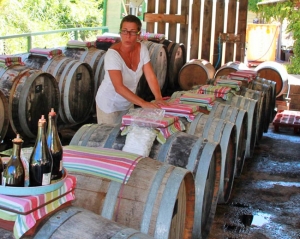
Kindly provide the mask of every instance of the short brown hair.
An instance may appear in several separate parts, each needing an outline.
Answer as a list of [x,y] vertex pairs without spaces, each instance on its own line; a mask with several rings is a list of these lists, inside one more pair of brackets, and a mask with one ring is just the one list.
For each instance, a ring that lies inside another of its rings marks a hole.
[[142,27],[142,24],[140,19],[134,15],[129,15],[125,16],[122,20],[120,24],[120,31],[122,28],[122,26],[124,22],[131,22],[136,23],[138,31],[140,31]]

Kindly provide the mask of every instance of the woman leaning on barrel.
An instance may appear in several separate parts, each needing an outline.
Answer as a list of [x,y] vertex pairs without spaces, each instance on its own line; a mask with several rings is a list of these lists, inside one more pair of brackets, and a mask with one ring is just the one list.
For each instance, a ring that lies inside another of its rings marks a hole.
[[[146,46],[138,40],[142,25],[140,19],[133,15],[127,15],[121,20],[120,29],[121,42],[114,44],[107,52],[105,56],[105,74],[104,79],[99,88],[96,95],[97,113],[97,118],[98,124],[103,123],[118,123],[118,121],[134,104],[143,108],[159,108],[157,104],[165,104],[163,100],[157,78],[150,63],[150,58],[148,50]],[[137,96],[135,93],[138,83],[143,73],[155,98],[155,102],[148,102]]]

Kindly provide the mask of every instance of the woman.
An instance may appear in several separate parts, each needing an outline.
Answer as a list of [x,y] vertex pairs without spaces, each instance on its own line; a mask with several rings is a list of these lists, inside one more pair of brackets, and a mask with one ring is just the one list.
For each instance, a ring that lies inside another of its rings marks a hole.
[[[115,44],[106,52],[104,65],[105,71],[104,79],[101,84],[97,92],[96,98],[97,112],[97,118],[98,124],[103,123],[118,124],[121,118],[134,104],[143,108],[159,108],[158,104],[165,104],[162,97],[158,81],[151,65],[149,53],[147,47],[143,44],[137,41],[139,37],[142,25],[140,19],[133,15],[128,15],[121,20],[120,29],[121,42]],[[138,83],[143,73],[155,98],[155,102],[147,102],[135,94]]]

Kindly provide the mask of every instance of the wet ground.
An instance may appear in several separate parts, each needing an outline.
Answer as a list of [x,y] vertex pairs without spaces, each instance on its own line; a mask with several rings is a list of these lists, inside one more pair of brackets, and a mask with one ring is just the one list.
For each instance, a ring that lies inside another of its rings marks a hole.
[[253,158],[247,159],[241,176],[235,180],[230,200],[227,205],[218,205],[214,221],[210,231],[209,239],[300,239],[300,134],[294,134],[293,128],[281,128],[279,133],[274,132],[272,124],[270,124],[269,132],[265,134],[256,147]]

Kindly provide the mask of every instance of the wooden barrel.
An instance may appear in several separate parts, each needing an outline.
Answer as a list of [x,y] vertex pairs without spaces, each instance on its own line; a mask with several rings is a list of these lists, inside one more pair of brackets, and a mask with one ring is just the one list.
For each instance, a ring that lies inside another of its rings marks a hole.
[[215,69],[212,65],[211,63],[206,60],[202,59],[192,59],[184,64],[179,73],[179,85],[182,90],[188,90],[192,89],[193,86],[198,85],[204,85],[206,84],[208,80],[213,78],[215,73]]
[[[195,177],[196,192],[195,205],[195,216],[193,230],[193,238],[205,238],[209,233],[212,222],[214,217],[218,199],[221,169],[221,150],[220,145],[203,139],[203,138],[179,132],[168,138],[166,144],[161,144],[155,141],[151,149],[149,156],[162,162],[187,169],[194,173]],[[69,145],[78,145],[92,147],[99,147],[112,148],[121,150],[125,144],[126,137],[120,135],[120,126],[116,126],[105,124],[85,124],[75,133]]]
[[241,96],[235,95],[237,96],[233,96],[230,100],[226,101],[225,102],[225,103],[242,109],[246,111],[247,111],[247,123],[248,121],[247,131],[246,152],[245,151],[246,157],[247,158],[251,158],[253,155],[256,142],[256,129],[257,125],[258,109],[257,100],[252,99],[242,96]]
[[172,90],[174,91],[179,89],[178,78],[179,72],[186,62],[186,53],[185,48],[183,44],[179,44],[175,42],[169,40],[165,40],[161,43],[166,46],[168,55],[168,63],[167,82],[168,88],[167,90],[171,91],[171,92],[168,92],[170,96],[171,93],[172,95]]
[[95,99],[94,96],[94,81],[93,72],[90,66],[86,63],[61,55],[56,56],[50,59],[46,57],[32,54],[29,54],[27,58],[23,60],[27,66],[36,69],[40,69],[45,72],[52,74],[56,79],[58,83],[60,92],[60,100],[59,119],[67,125],[75,125],[84,122],[89,117]]
[[[141,41],[143,42],[141,43],[146,45],[149,51],[150,57],[150,61],[153,68],[155,74],[158,80],[160,88],[162,92],[165,90],[166,84],[167,69],[168,63],[167,49],[166,48],[163,44],[156,43],[149,41]],[[143,74],[138,84],[136,94],[145,100],[149,101],[154,99],[154,97],[151,91],[144,74]]]
[[264,120],[261,120],[261,133],[259,136],[261,137],[258,139],[261,139],[263,132],[267,133],[269,128],[270,120],[272,113],[273,109],[271,107],[272,103],[271,102],[272,93],[272,89],[270,85],[254,81],[252,84],[252,89],[255,90],[260,91],[263,93],[264,97],[264,107],[261,111],[261,118]]
[[94,77],[94,84],[95,82],[94,89],[94,96],[96,96],[97,91],[104,77],[104,59],[106,52],[106,51],[98,49],[94,47],[89,47],[87,50],[83,48],[78,48],[64,47],[63,52],[66,56],[75,60],[81,61],[86,63],[90,65],[93,71]]
[[[134,239],[138,238],[143,239],[152,239],[154,238],[138,231],[139,230],[132,229],[96,214],[85,209],[73,206],[68,206],[70,207],[63,208],[50,215],[40,222],[41,226],[36,227],[34,233],[28,233],[21,237],[24,239],[41,238],[50,239],[77,238],[100,239],[98,238],[121,239]],[[12,232],[0,228],[0,232],[3,237],[9,239],[14,237]]]
[[245,64],[241,62],[236,61],[234,62],[229,62],[221,66],[215,73],[214,78],[217,78],[219,76],[226,76],[233,72],[235,72],[239,70],[249,70],[249,68]]
[[221,167],[220,184],[218,196],[218,203],[227,203],[230,198],[231,193],[233,185],[235,173],[236,161],[235,154],[236,156],[236,128],[235,124],[225,120],[218,118],[216,118],[212,115],[207,115],[200,112],[191,123],[185,123],[186,127],[186,132],[192,135],[205,138],[209,141],[219,143],[221,148]]
[[258,73],[260,78],[263,78],[276,82],[276,97],[280,97],[283,93],[287,93],[288,87],[288,74],[285,67],[281,64],[277,62],[271,61],[267,61],[258,65],[255,69]]
[[276,106],[276,83],[277,82],[273,81],[258,77],[256,77],[255,80],[256,82],[260,82],[260,83],[269,85],[271,88],[271,92],[269,101],[270,109],[270,119],[269,123],[272,123],[274,118],[276,114],[275,108]]
[[8,129],[9,125],[8,106],[8,100],[5,96],[5,95],[0,88],[0,113],[1,111],[0,118],[0,144],[5,137]]
[[209,114],[214,116],[214,117],[226,120],[235,124],[237,133],[236,138],[237,145],[236,154],[236,161],[235,176],[237,177],[241,175],[245,159],[246,144],[247,136],[247,113],[245,110],[232,106],[218,102],[215,102],[215,103],[212,109]]
[[0,68],[0,89],[4,94],[8,102],[9,108],[8,106],[9,128],[11,129],[12,133],[11,137],[15,137],[17,133],[23,138],[35,138],[37,133],[37,123],[41,116],[42,115],[47,116],[52,107],[57,110],[59,109],[59,88],[56,79],[50,74],[39,70],[33,69],[20,65],[16,65],[8,68]]
[[[195,187],[194,178],[191,172],[185,169],[162,163],[145,156],[135,166],[126,184],[109,179],[109,177],[103,177],[96,175],[89,171],[77,170],[76,162],[73,167],[71,161],[64,165],[69,173],[76,176],[77,180],[77,184],[75,190],[76,199],[74,205],[94,212],[110,220],[113,220],[128,227],[133,228],[156,238],[168,239],[169,238],[191,238],[194,219],[195,203]],[[115,155],[116,165],[118,160]],[[124,151],[123,154],[129,154]]]
[[248,89],[249,88],[245,88],[241,90],[241,95],[247,98],[256,100],[257,102],[257,111],[256,116],[257,114],[256,124],[255,129],[256,127],[256,133],[255,139],[256,137],[256,143],[255,141],[256,145],[262,137],[263,133],[264,117],[265,106],[266,104],[265,96],[264,92],[256,90]]

